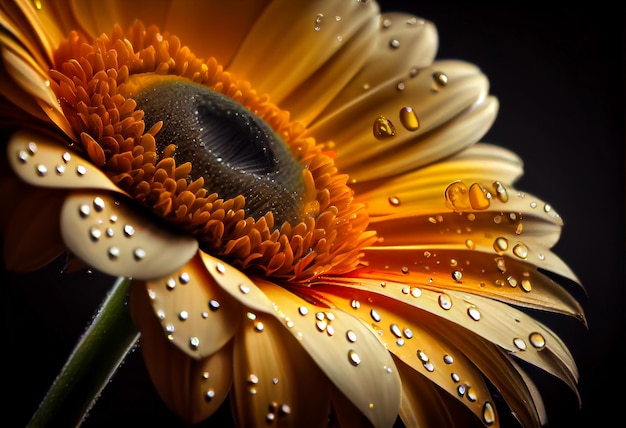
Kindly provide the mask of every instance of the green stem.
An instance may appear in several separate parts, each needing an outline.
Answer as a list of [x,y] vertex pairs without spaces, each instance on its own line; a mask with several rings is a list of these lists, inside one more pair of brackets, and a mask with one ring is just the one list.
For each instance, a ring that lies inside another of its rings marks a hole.
[[81,338],[29,423],[28,428],[35,428],[47,426],[79,426],[100,394],[128,353],[136,344],[140,334],[132,321],[127,303],[127,296],[131,281],[126,278],[118,278],[100,308],[88,329]]

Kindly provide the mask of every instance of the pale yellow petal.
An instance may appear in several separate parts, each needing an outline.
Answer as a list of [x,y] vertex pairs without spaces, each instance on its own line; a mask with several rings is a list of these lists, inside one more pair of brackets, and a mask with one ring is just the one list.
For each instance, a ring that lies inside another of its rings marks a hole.
[[141,283],[133,283],[131,287],[131,307],[133,318],[141,331],[140,345],[148,373],[161,398],[169,408],[189,424],[197,423],[207,418],[216,411],[227,397],[231,389],[233,375],[232,370],[232,342],[226,345],[211,356],[200,359],[192,359],[168,340],[146,297],[145,286]]
[[70,150],[57,140],[43,134],[21,130],[11,136],[7,148],[7,157],[14,172],[24,181],[35,186],[70,189],[96,189],[112,191],[121,194],[126,194],[111,182],[104,173],[89,162]]
[[388,280],[382,274],[378,279],[346,278],[326,281],[331,284],[340,285],[343,291],[338,291],[339,286],[320,288],[328,293],[336,293],[347,299],[367,300],[367,305],[362,301],[361,306],[379,306],[376,302],[377,295],[406,303],[441,318],[452,322],[471,331],[505,350],[509,353],[558,377],[574,389],[578,374],[576,365],[569,350],[560,338],[544,325],[518,309],[494,300],[477,295],[439,288],[436,284],[410,284]]
[[435,26],[430,22],[407,14],[394,12],[382,14],[379,21],[374,48],[367,58],[366,62],[358,72],[332,101],[315,121],[322,121],[327,116],[360,98],[367,97],[371,91],[380,86],[394,84],[401,88],[404,81],[410,78],[411,73],[416,73],[422,68],[429,66],[434,60],[438,44],[438,36]]
[[[365,323],[371,325],[387,349],[403,362],[457,399],[479,418],[482,418],[484,406],[493,405],[493,400],[481,373],[470,359],[464,353],[464,349],[458,348],[446,336],[439,334],[437,329],[426,325],[426,318],[435,318],[428,313],[416,311],[415,307],[392,299],[382,298],[362,290],[352,290],[341,286],[341,279],[337,285],[329,287],[317,285],[312,288],[311,295],[323,301],[331,302],[334,306],[359,318]],[[416,298],[405,295],[404,300]]]
[[102,191],[85,191],[72,192],[66,199],[61,212],[60,228],[65,244],[76,256],[95,269],[114,276],[126,276],[138,279],[152,279],[159,278],[174,272],[189,261],[198,249],[198,242],[192,237],[163,227],[161,222],[138,211],[132,201],[120,195]]
[[183,267],[161,278],[147,281],[143,298],[148,299],[154,312],[154,316],[158,318],[164,333],[172,343],[191,357],[197,359],[208,357],[226,344],[233,336],[238,328],[242,310],[240,305],[220,287],[215,282],[207,272],[199,257],[196,256]]
[[[488,80],[475,66],[457,61],[441,61],[423,69],[415,76],[406,80],[403,90],[398,90],[396,81],[381,85],[310,127],[312,135],[320,141],[335,141],[336,163],[342,170],[354,175],[356,180],[371,179],[398,174],[394,163],[379,171],[377,164],[398,159],[398,152],[410,147],[412,153],[410,164],[414,167],[421,163],[417,160],[423,158],[422,165],[450,155],[476,142],[489,127],[495,114],[493,98],[488,97]],[[434,92],[433,87],[438,72],[446,72],[447,84]],[[429,143],[421,140],[439,131],[448,136]],[[377,130],[381,120],[387,122],[387,132]],[[359,165],[372,174],[357,174]],[[475,138],[467,138],[467,134],[480,134]],[[467,123],[461,118],[465,115],[469,118]]]
[[324,374],[311,359],[293,336],[288,333],[279,321],[270,315],[259,313],[254,319],[246,318],[236,337],[234,351],[234,393],[238,426],[244,427],[275,425],[283,427],[327,427],[330,404],[330,383]]
[[[280,104],[282,100],[308,80],[335,55],[341,55],[344,45],[354,36],[360,34],[360,29],[378,21],[378,6],[373,2],[326,2],[318,1],[296,2],[288,0],[278,0],[271,3],[258,18],[227,69],[234,72],[238,78],[248,79],[259,93],[269,93],[273,102]],[[347,75],[353,75],[367,57],[364,51],[361,61],[349,65],[341,72]],[[334,92],[340,89],[335,87]],[[371,26],[373,32],[375,27]]]

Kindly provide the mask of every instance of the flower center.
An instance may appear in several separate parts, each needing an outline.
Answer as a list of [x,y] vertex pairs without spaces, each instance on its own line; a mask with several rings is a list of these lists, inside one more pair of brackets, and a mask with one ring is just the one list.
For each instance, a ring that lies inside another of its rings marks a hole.
[[302,174],[303,167],[290,152],[285,144],[265,122],[238,103],[224,95],[201,85],[177,79],[167,79],[142,90],[133,97],[144,114],[144,122],[148,128],[163,120],[164,125],[155,137],[158,152],[162,153],[171,143],[177,145],[173,157],[177,164],[192,162],[191,179],[196,180],[202,176],[206,190],[228,200],[242,194],[246,201],[245,209],[246,215],[258,220],[268,212],[272,212],[277,226],[287,222],[294,224],[301,220],[304,185]]
[[290,120],[290,115],[256,93],[247,81],[237,80],[213,59],[199,60],[175,37],[137,22],[125,33],[117,26],[112,33],[93,40],[73,31],[55,53],[55,67],[50,70],[50,84],[61,104],[66,119],[74,133],[75,147],[105,172],[110,179],[139,203],[184,232],[192,234],[198,239],[201,249],[251,273],[303,283],[323,274],[340,274],[354,270],[358,266],[361,249],[375,241],[375,232],[367,230],[369,218],[364,206],[353,203],[353,192],[347,185],[348,176],[338,173],[331,157],[323,152],[302,124]]

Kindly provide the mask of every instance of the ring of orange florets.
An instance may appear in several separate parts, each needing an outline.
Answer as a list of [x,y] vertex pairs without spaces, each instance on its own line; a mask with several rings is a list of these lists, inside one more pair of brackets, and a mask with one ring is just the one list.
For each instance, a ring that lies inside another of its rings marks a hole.
[[[361,248],[374,242],[373,232],[367,232],[368,216],[363,206],[352,203],[353,193],[347,185],[347,176],[338,174],[331,158],[322,152],[300,123],[289,121],[289,114],[270,103],[267,96],[259,96],[246,81],[237,80],[213,59],[201,61],[173,35],[161,34],[154,25],[146,29],[141,23],[135,23],[126,34],[117,26],[111,34],[90,40],[74,31],[55,54],[56,69],[50,71],[51,85],[60,100],[64,113],[80,141],[83,150],[93,163],[104,171],[112,181],[138,201],[171,223],[197,237],[203,250],[220,257],[241,268],[261,270],[262,274],[305,281],[322,274],[341,274],[356,268]],[[204,85],[239,102],[265,121],[289,146],[293,154],[305,167],[303,175],[308,195],[315,195],[308,203],[304,220],[297,225],[285,224],[276,228],[271,211],[257,221],[244,215],[244,196],[223,200],[205,190],[203,179],[190,181],[191,163],[177,165],[173,157],[176,148],[172,144],[157,157],[155,138],[162,124],[158,123],[146,132],[142,112],[128,95],[125,86],[130,76],[142,73],[179,76]]]

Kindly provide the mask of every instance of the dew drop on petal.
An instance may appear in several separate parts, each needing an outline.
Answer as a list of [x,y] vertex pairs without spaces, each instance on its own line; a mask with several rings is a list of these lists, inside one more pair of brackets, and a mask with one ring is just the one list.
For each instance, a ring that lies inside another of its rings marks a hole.
[[532,290],[532,285],[530,280],[526,279],[525,279],[521,281],[521,287],[524,291],[529,292]]
[[401,338],[402,336],[401,330],[397,324],[391,324],[390,329],[390,330],[394,336],[398,337],[396,338]]
[[463,276],[461,271],[456,270],[454,271],[453,271],[451,275],[454,281],[459,282],[461,282]]
[[189,283],[190,279],[190,277],[189,273],[185,272],[182,272],[179,276],[179,281],[181,284],[185,284]]
[[494,242],[493,247],[496,252],[500,254],[508,249],[508,241],[506,238],[502,237],[497,237]]
[[397,39],[392,39],[389,41],[389,45],[392,49],[396,49],[400,47],[400,41]]
[[474,389],[469,386],[468,386],[466,390],[466,398],[471,402],[475,402],[477,401],[477,397],[475,392]]
[[358,354],[353,350],[349,350],[348,355],[348,359],[350,363],[354,366],[358,366],[361,362],[361,360]]
[[38,164],[37,166],[36,164],[36,171],[38,175],[42,177],[46,175],[48,171],[47,170],[46,166],[42,164]]
[[484,423],[489,426],[494,424],[495,422],[496,415],[493,406],[490,402],[485,402],[483,406],[483,415],[482,415]]
[[388,199],[389,204],[392,206],[399,206],[401,203],[400,199],[396,196],[390,196]]
[[541,349],[545,347],[546,343],[545,339],[541,333],[537,332],[534,332],[529,335],[529,340],[532,345],[537,349]]
[[179,312],[179,314],[178,318],[182,321],[184,321],[188,319],[188,312],[183,310],[184,311]]
[[523,339],[519,338],[514,338],[513,341],[513,343],[519,350],[524,351],[528,348],[527,347],[526,343]]
[[204,395],[206,401],[208,402],[212,400],[215,396],[215,392],[214,389],[211,388],[206,391]]
[[381,321],[381,317],[378,312],[375,309],[371,309],[370,314],[370,315],[374,321],[379,322]]
[[476,246],[473,240],[469,239],[468,238],[465,242],[465,245],[468,249],[473,250],[477,247]]
[[438,302],[440,307],[445,310],[449,310],[452,306],[452,302],[450,298],[447,294],[440,294],[438,298]]
[[133,251],[133,255],[136,261],[139,261],[145,258],[146,254],[145,250],[141,248],[137,248]]
[[508,193],[506,189],[502,183],[498,181],[494,181],[492,184],[494,190],[497,197],[500,201],[505,203],[508,202],[509,198]]
[[390,120],[383,116],[379,116],[378,118],[374,120],[373,127],[373,134],[376,139],[381,140],[392,138],[396,134],[395,127]]
[[419,120],[415,112],[412,107],[404,107],[400,110],[399,117],[400,115],[400,120],[402,124],[407,130],[411,131],[415,131],[419,129],[420,125]]
[[522,259],[526,259],[528,256],[528,248],[522,243],[517,243],[513,248],[512,250],[515,255]]
[[304,306],[300,306],[298,309],[298,311],[300,314],[300,315],[304,316],[308,314],[308,308]]
[[462,211],[472,208],[469,201],[468,188],[462,181],[457,181],[452,183],[448,186],[444,192],[447,206],[452,209],[456,211]]
[[471,319],[475,321],[479,321],[481,317],[481,313],[479,311],[475,306],[470,306],[467,311],[468,315]]
[[488,209],[490,205],[491,194],[478,183],[475,183],[470,186],[469,191],[469,200],[471,205],[473,209],[479,210],[483,210]]
[[356,342],[357,338],[355,331],[349,330],[346,332],[346,337],[348,341],[352,343]]
[[108,254],[110,259],[116,259],[119,257],[120,253],[120,251],[118,247],[113,246],[108,249]]
[[456,383],[460,382],[460,376],[456,373],[452,372],[454,373],[451,373],[451,379]]
[[444,363],[448,365],[452,364],[453,362],[453,357],[448,354],[445,354],[443,358]]
[[448,76],[444,73],[440,71],[437,71],[432,74],[432,77],[435,83],[440,86],[446,86],[448,82]]
[[191,337],[189,341],[189,344],[192,350],[197,350],[200,344],[199,338],[195,337]]
[[240,284],[239,287],[240,292],[244,294],[248,294],[250,292],[250,288],[246,285],[244,284]]

